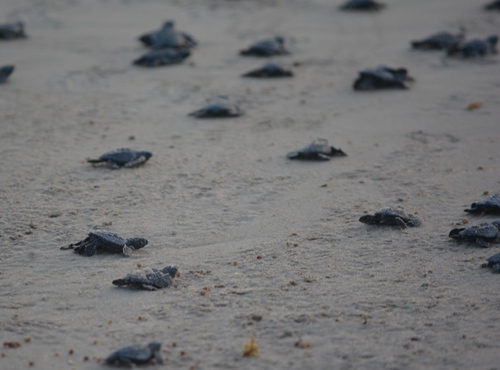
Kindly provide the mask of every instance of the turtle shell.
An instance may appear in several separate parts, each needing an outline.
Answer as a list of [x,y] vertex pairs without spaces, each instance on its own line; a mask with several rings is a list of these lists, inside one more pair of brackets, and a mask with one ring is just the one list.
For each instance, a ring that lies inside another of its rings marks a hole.
[[113,280],[112,284],[119,286],[129,286],[140,289],[155,290],[167,287],[171,285],[173,281],[172,280],[175,276],[178,270],[176,267],[168,266],[161,270],[150,268],[139,270],[126,276],[122,279]]
[[359,220],[360,222],[373,225],[381,225],[398,226],[405,227],[409,226],[414,227],[420,225],[420,220],[414,216],[410,214],[406,214],[402,209],[393,208],[389,207],[390,208],[385,208],[378,211],[373,215],[368,215],[362,216]]
[[189,48],[195,46],[197,43],[194,38],[187,34],[186,33],[175,30],[175,26],[173,21],[166,21],[160,30],[148,33],[143,35],[139,37],[139,40],[145,45],[152,48]]
[[[455,238],[461,238],[466,240],[470,240],[474,241],[478,238],[486,240],[492,240],[496,239],[499,231],[497,227],[493,224],[489,223],[481,223],[481,224],[467,228],[461,229],[453,229],[450,233],[450,237]],[[454,231],[454,230],[458,230],[458,232]]]
[[99,243],[98,248],[104,249],[114,253],[121,253],[125,244],[126,244],[126,240],[119,235],[114,233],[104,232],[91,232],[88,234],[91,239],[97,239]]
[[464,38],[464,34],[462,33],[455,35],[448,32],[440,32],[424,39],[416,41],[412,41],[411,44],[414,49],[435,50],[445,50],[457,43],[462,42]]
[[278,36],[268,39],[261,40],[251,45],[248,49],[240,51],[240,55],[248,56],[250,55],[255,56],[266,57],[278,55],[286,55],[291,53],[285,48],[285,38]]
[[0,68],[0,84],[4,83],[7,79],[13,72],[15,68],[15,66],[13,65],[6,65]]
[[329,145],[327,139],[318,138],[309,145],[305,147],[298,151],[294,151],[287,154],[287,159],[310,160],[319,160],[323,161],[330,160],[331,157],[336,156],[347,156],[341,149],[337,149]]
[[24,30],[24,24],[21,22],[14,22],[16,23],[12,23],[0,24],[0,40],[11,40],[17,38],[25,38],[27,37]]
[[129,366],[133,364],[145,364],[149,362],[155,358],[158,364],[164,363],[163,362],[160,355],[161,344],[156,342],[152,342],[145,346],[136,344],[131,346],[125,347],[111,354],[106,360],[106,364],[113,364],[124,365]]
[[168,49],[160,49],[158,50],[154,50],[141,56],[141,57],[133,62],[134,65],[145,67],[152,67],[165,66],[179,63],[191,55],[190,51],[181,49],[182,50]]
[[215,100],[204,107],[200,109],[190,113],[187,115],[199,118],[226,118],[242,116],[243,112],[238,105],[229,102],[228,98],[224,96],[220,96]]
[[127,163],[137,159],[143,156],[149,159],[152,155],[152,153],[145,151],[137,151],[126,148],[121,148],[106,153],[100,156],[98,160],[100,162],[112,161],[121,166],[125,165]]

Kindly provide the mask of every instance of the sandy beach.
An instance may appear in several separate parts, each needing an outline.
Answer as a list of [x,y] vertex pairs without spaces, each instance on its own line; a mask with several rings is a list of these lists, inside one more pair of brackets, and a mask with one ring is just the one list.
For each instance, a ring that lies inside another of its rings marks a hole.
[[[485,249],[448,238],[449,230],[495,220],[495,216],[473,216],[462,211],[472,203],[500,191],[499,160],[500,75],[498,54],[472,60],[446,57],[444,52],[412,51],[409,42],[442,31],[457,32],[463,27],[468,39],[500,33],[500,12],[484,12],[481,2],[464,0],[386,1],[388,8],[371,14],[338,11],[338,0],[1,0],[0,23],[22,20],[29,38],[0,42],[0,65],[13,64],[17,69],[0,88],[0,287],[0,336],[3,342],[19,342],[19,348],[0,348],[0,369],[104,369],[104,359],[115,350],[134,343],[161,342],[164,363],[151,368],[208,369],[500,369],[500,275],[481,267],[486,258],[500,251],[500,243]],[[181,64],[158,68],[140,68],[131,63],[147,50],[136,37],[159,28],[167,19],[199,41],[189,58]],[[239,77],[270,59],[240,56],[238,52],[256,41],[278,35],[286,38],[291,54],[272,59],[294,66],[294,78],[254,79]],[[149,239],[149,244],[129,257],[105,253],[86,258],[59,248],[82,239],[93,230]],[[357,92],[351,88],[360,70],[378,66],[405,67],[417,82],[408,90]],[[153,292],[114,287],[110,282],[140,268],[160,268],[176,264],[180,273],[173,286]],[[153,158],[138,168],[112,170],[85,162],[113,149],[126,147],[153,152]],[[389,206],[400,207],[423,220],[417,228],[377,227],[359,223],[359,217]],[[239,118],[201,120],[186,115],[221,94],[237,102],[246,113]],[[290,161],[285,155],[323,137],[348,155],[323,162]],[[242,351],[252,337],[260,348],[256,357],[243,357]],[[466,109],[473,102],[481,103],[477,110]]]

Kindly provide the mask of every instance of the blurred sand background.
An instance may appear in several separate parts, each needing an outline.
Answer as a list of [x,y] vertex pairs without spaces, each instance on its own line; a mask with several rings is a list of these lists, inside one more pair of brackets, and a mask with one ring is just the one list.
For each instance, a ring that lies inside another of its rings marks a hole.
[[[19,349],[1,348],[1,369],[56,369],[103,369],[99,361],[118,348],[134,343],[162,342],[166,369],[499,369],[500,337],[499,276],[479,266],[500,248],[481,249],[448,239],[448,231],[467,217],[470,225],[495,218],[469,216],[462,210],[471,203],[499,191],[500,89],[499,56],[475,60],[447,59],[440,52],[412,52],[409,42],[442,30],[454,31],[465,26],[469,38],[500,33],[500,14],[484,13],[480,1],[456,0],[387,1],[388,8],[376,15],[338,12],[339,1],[317,0],[234,1],[216,0],[1,0],[0,21],[24,20],[29,39],[0,43],[0,64],[15,64],[17,70],[0,89],[0,287],[0,338],[21,343]],[[145,51],[136,37],[157,28],[167,19],[175,20],[177,29],[193,34],[200,44],[184,64],[147,70],[130,64]],[[239,75],[261,65],[266,59],[240,57],[237,52],[255,41],[276,35],[288,37],[293,54],[275,59],[300,64],[291,80],[245,80]],[[81,239],[94,229],[147,238],[150,244],[130,257],[106,254],[88,259],[58,248]],[[359,70],[383,64],[406,67],[417,82],[411,90],[356,93],[350,88]],[[175,286],[155,293],[115,288],[110,282],[138,268],[145,267],[178,266],[181,273]],[[422,227],[405,230],[370,227],[357,221],[360,216],[390,205],[400,206],[423,219]],[[155,156],[143,167],[113,171],[88,165],[85,160],[119,147],[152,151]],[[219,94],[237,100],[247,115],[236,119],[203,121],[185,115]],[[285,153],[301,148],[320,136],[349,155],[320,164],[288,161]],[[241,357],[244,344],[254,337],[260,353],[254,358]],[[474,101],[483,103],[475,112],[465,109]]]

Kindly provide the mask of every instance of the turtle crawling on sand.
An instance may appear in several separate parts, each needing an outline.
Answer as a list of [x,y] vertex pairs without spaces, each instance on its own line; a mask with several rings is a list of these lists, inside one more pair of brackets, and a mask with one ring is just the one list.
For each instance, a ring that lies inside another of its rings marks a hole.
[[13,23],[0,24],[0,40],[10,40],[18,38],[25,38],[27,37],[24,30],[24,25],[21,21]]
[[155,67],[171,65],[181,63],[185,59],[191,55],[190,51],[182,49],[181,50],[169,49],[161,49],[157,50],[154,50],[141,56],[140,58],[133,61],[134,65],[145,67]]
[[487,4],[484,6],[485,10],[500,10],[500,0],[495,0],[488,4]]
[[268,62],[263,65],[259,68],[248,72],[242,75],[242,77],[267,78],[291,77],[293,77],[293,73],[291,69],[279,63]]
[[248,49],[240,51],[240,54],[246,56],[253,56],[266,57],[278,55],[286,55],[291,53],[285,48],[285,39],[280,36],[276,36],[276,37],[259,41],[251,45]]
[[498,253],[488,258],[487,259],[487,263],[482,264],[481,267],[489,267],[493,268],[494,271],[499,272],[500,272],[500,253]]
[[483,248],[490,247],[490,242],[500,241],[500,221],[495,221],[491,223],[482,223],[478,225],[467,228],[456,228],[450,231],[449,236],[450,237],[456,240],[463,240],[471,242],[475,242],[478,246]]
[[288,153],[287,156],[288,159],[296,160],[328,161],[331,157],[338,156],[348,156],[341,149],[337,149],[329,145],[327,139],[320,138],[315,140],[310,144],[302,149]]
[[376,212],[374,215],[365,215],[360,218],[359,221],[366,224],[373,225],[377,225],[400,226],[401,228],[414,227],[419,226],[421,223],[419,219],[411,214],[406,214],[402,209],[390,208],[386,208]]
[[94,164],[102,163],[106,163],[109,168],[114,169],[118,169],[122,167],[130,168],[138,166],[146,162],[150,158],[152,157],[152,153],[145,151],[137,151],[126,148],[121,148],[106,153],[102,155],[97,159],[90,159],[86,162]]
[[3,84],[7,79],[13,72],[15,68],[15,66],[11,65],[6,65],[1,67],[0,68],[0,84]]
[[464,211],[472,214],[500,214],[500,193],[497,193],[481,201],[472,203],[469,209],[465,209]]
[[447,50],[452,46],[463,41],[465,36],[463,31],[457,34],[453,34],[448,32],[440,32],[435,34],[421,40],[412,41],[411,44],[414,49],[429,50]]
[[391,88],[408,89],[415,80],[408,75],[407,69],[403,68],[394,69],[386,66],[380,66],[376,68],[364,70],[359,72],[359,77],[355,81],[353,85],[354,90],[362,91],[366,91],[378,89],[386,89]]
[[498,35],[492,35],[484,39],[473,39],[466,42],[459,42],[449,47],[447,52],[448,56],[462,56],[466,58],[473,57],[481,57],[485,56],[489,54],[497,54],[497,50],[496,46],[498,42]]
[[170,286],[173,282],[172,278],[175,278],[178,271],[177,267],[173,266],[167,266],[160,270],[152,268],[148,268],[141,270],[139,270],[127,275],[123,278],[114,280],[112,283],[117,286],[126,286],[139,289],[152,290],[156,290]]
[[175,30],[174,21],[166,21],[160,29],[143,35],[139,37],[139,41],[140,41],[145,45],[152,48],[156,49],[163,48],[191,48],[197,44],[193,37],[186,33]]
[[387,6],[383,3],[377,2],[373,0],[348,0],[345,4],[340,7],[341,10],[346,10],[367,11],[378,11],[386,7]]
[[93,256],[99,252],[106,251],[113,253],[123,253],[126,257],[131,256],[134,251],[142,248],[148,244],[148,240],[141,238],[136,238],[124,239],[118,234],[107,232],[99,232],[90,232],[86,238],[78,242],[61,248],[63,250],[74,249],[74,252],[87,257]]
[[230,102],[226,96],[219,96],[214,100],[210,103],[204,107],[198,110],[192,112],[187,115],[200,118],[226,118],[242,116],[243,112],[238,105]]
[[152,342],[147,345],[133,345],[125,347],[113,353],[106,359],[106,363],[110,365],[118,365],[131,367],[135,364],[136,365],[146,364],[151,362],[154,360],[156,364],[163,364],[163,360],[160,354],[161,344],[157,342]]

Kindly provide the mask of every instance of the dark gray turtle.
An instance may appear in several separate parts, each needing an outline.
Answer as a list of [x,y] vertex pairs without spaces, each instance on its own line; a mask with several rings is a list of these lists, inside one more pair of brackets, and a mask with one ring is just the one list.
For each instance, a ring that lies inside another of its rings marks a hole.
[[410,42],[414,49],[431,50],[447,50],[452,46],[463,41],[465,36],[463,31],[457,34],[452,34],[448,32],[441,32],[430,36],[424,39]]
[[134,65],[145,67],[154,67],[165,66],[179,63],[191,55],[189,50],[182,49],[178,50],[172,49],[160,49],[158,50],[154,50],[141,56],[141,57],[133,62]]
[[242,115],[243,111],[235,104],[231,103],[227,97],[223,96],[219,96],[219,97],[204,107],[200,109],[190,113],[187,115],[199,118],[224,118],[237,117]]
[[112,282],[114,285],[131,287],[139,289],[152,290],[156,290],[170,286],[173,282],[178,270],[176,266],[168,266],[160,270],[152,268],[148,268],[141,270],[139,270],[127,275],[121,279],[117,279]]
[[150,158],[152,157],[152,153],[145,151],[136,151],[126,148],[121,148],[106,153],[102,155],[97,159],[90,159],[86,162],[94,164],[101,163],[106,163],[109,168],[113,169],[117,169],[123,167],[129,168],[133,167],[138,166],[144,163]]
[[384,66],[380,66],[376,68],[360,71],[358,79],[356,79],[353,85],[354,90],[363,91],[392,88],[408,89],[415,80],[412,77],[408,76],[408,71],[404,68],[395,69]]
[[126,256],[131,256],[133,251],[142,248],[148,244],[148,240],[141,238],[136,238],[124,239],[118,234],[107,232],[99,232],[90,232],[86,238],[80,241],[61,248],[62,250],[74,249],[74,252],[86,256],[92,256],[101,251],[107,251],[113,253],[122,253]]
[[163,364],[163,360],[160,353],[161,348],[161,344],[157,342],[152,342],[145,346],[137,344],[125,347],[114,352],[106,359],[106,363],[110,365],[116,365],[132,367],[133,364],[140,365],[149,363],[154,360],[156,364]]
[[276,37],[259,41],[251,45],[248,49],[240,51],[240,54],[246,56],[253,56],[266,57],[278,55],[286,55],[291,53],[285,48],[285,38],[278,36]]
[[498,253],[488,258],[487,259],[487,263],[482,264],[481,267],[489,267],[493,268],[494,271],[499,272],[500,272],[500,253]]
[[472,203],[470,209],[465,209],[464,211],[469,213],[476,214],[500,214],[500,193],[497,193],[481,201]]
[[383,3],[377,2],[373,0],[348,0],[345,4],[340,7],[341,10],[346,10],[367,11],[378,11],[386,7],[387,6]]
[[0,24],[0,40],[10,40],[18,38],[25,38],[27,37],[24,31],[24,24],[21,22],[14,22],[16,23],[12,23]]
[[1,67],[0,68],[0,84],[4,83],[7,79],[13,72],[15,68],[15,66],[11,65],[6,65]]
[[242,75],[242,77],[268,78],[289,77],[293,77],[293,73],[291,69],[279,63],[268,62],[263,65],[259,68],[248,72]]
[[482,223],[478,225],[467,228],[456,228],[450,231],[449,237],[453,238],[457,240],[463,240],[471,242],[475,242],[479,246],[485,248],[490,246],[489,242],[499,241],[500,237],[500,221],[495,221],[491,223]]
[[193,37],[186,33],[175,30],[174,23],[173,21],[166,21],[160,29],[143,35],[139,37],[139,40],[145,45],[149,47],[157,49],[160,48],[191,48],[197,44]]
[[341,149],[337,149],[332,146],[328,145],[328,140],[320,138],[315,140],[309,145],[300,150],[291,152],[287,154],[287,158],[293,160],[295,159],[300,160],[325,161],[329,161],[331,157],[338,156],[347,156]]
[[484,8],[487,10],[500,10],[500,0],[495,0],[490,3],[485,5]]
[[390,208],[386,208],[376,212],[374,215],[368,215],[362,216],[359,220],[360,222],[371,225],[379,225],[400,226],[401,228],[414,227],[419,226],[421,223],[419,219],[414,216],[410,214],[406,214],[402,209]]
[[492,35],[484,39],[473,39],[469,41],[461,43],[457,43],[449,47],[447,53],[450,56],[454,56],[459,55],[467,58],[470,57],[474,57],[485,56],[489,54],[497,54],[497,50],[496,46],[498,42],[498,35]]

